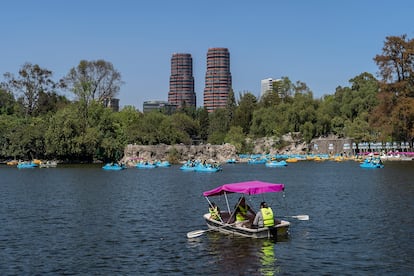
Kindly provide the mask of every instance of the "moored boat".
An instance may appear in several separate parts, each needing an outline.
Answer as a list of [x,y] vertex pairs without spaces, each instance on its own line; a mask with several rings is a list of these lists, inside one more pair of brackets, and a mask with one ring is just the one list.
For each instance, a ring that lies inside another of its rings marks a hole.
[[11,160],[6,163],[6,164],[10,166],[15,166],[20,163],[18,162],[20,161],[15,160]]
[[170,161],[157,161],[156,163],[157,167],[161,167],[166,168],[171,166],[172,165],[168,162]]
[[55,161],[49,161],[49,160],[45,162],[41,161],[39,165],[40,168],[52,168],[57,167],[57,162]]
[[286,162],[290,163],[294,163],[298,162],[298,158],[294,157],[289,157],[291,158],[287,158],[286,161]]
[[264,158],[252,158],[248,160],[248,164],[264,164],[268,161]]
[[234,158],[229,158],[231,159],[227,159],[226,162],[228,164],[233,164],[237,163],[237,160]]
[[34,168],[38,167],[38,164],[33,162],[29,162],[25,161],[26,162],[20,162],[17,164],[17,168],[21,169],[24,168]]
[[270,161],[265,164],[266,167],[283,167],[287,166],[287,162],[284,160],[279,161],[273,160],[274,161]]
[[117,171],[121,170],[126,169],[126,166],[124,164],[112,163],[109,163],[105,164],[102,168],[102,169],[107,170],[113,170]]
[[141,169],[151,169],[159,167],[157,166],[158,165],[152,162],[140,162],[136,164],[135,167]]

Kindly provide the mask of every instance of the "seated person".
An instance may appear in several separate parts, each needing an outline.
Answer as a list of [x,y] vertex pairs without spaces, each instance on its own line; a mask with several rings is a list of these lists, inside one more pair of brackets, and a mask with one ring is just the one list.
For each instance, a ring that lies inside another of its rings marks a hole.
[[210,203],[209,208],[210,218],[214,220],[221,221],[220,212],[220,210],[218,206],[213,202],[211,202],[211,205]]
[[235,212],[236,222],[236,226],[243,227],[241,226],[247,227],[249,223],[249,217],[248,213],[250,212],[254,217],[256,215],[249,205],[246,204],[244,196],[239,199],[238,205],[237,204]]
[[256,214],[252,227],[255,228],[271,227],[275,225],[275,222],[272,209],[268,206],[266,202],[261,202],[260,207],[260,211]]

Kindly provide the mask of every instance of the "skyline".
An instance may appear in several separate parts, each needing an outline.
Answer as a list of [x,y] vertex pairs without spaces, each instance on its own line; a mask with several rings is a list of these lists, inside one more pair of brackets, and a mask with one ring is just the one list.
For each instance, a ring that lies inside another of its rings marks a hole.
[[[15,75],[26,61],[53,71],[53,77],[56,81],[65,75],[83,59],[90,61],[101,59],[112,63],[120,73],[124,82],[117,97],[120,101],[120,107],[131,105],[142,111],[144,101],[157,100],[168,101],[171,56],[175,53],[190,53],[193,59],[193,73],[198,107],[203,105],[203,95],[207,52],[209,48],[221,47],[228,48],[230,53],[230,69],[235,97],[247,91],[259,97],[262,79],[288,77],[294,84],[297,80],[306,83],[316,99],[334,93],[337,86],[349,86],[350,79],[364,72],[372,73],[377,78],[378,68],[372,58],[382,53],[382,47],[387,36],[399,36],[405,34],[410,38],[414,37],[411,12],[414,8],[414,2],[407,0],[387,1],[383,0],[349,1],[331,1],[325,0],[305,1],[301,0],[281,1],[217,1],[164,0],[142,1],[125,0],[121,1],[82,1],[76,0],[68,2],[48,0],[33,1],[27,0],[2,2],[3,15],[0,19],[2,27],[2,50],[0,54],[0,73],[2,82],[4,73],[9,72]],[[65,93],[70,98],[74,97],[69,93]]]

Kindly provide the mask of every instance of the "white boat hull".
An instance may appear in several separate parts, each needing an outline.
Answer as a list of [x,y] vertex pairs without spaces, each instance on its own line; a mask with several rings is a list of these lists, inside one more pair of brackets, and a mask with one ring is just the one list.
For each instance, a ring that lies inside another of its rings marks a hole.
[[277,238],[286,238],[289,233],[290,222],[283,220],[281,220],[279,224],[272,228],[267,227],[255,229],[255,228],[244,227],[240,227],[233,224],[232,223],[228,224],[218,221],[210,219],[210,215],[211,214],[207,213],[203,216],[205,220],[209,229],[217,231],[225,234],[229,234],[243,237],[256,238],[276,238],[273,234],[277,233]]

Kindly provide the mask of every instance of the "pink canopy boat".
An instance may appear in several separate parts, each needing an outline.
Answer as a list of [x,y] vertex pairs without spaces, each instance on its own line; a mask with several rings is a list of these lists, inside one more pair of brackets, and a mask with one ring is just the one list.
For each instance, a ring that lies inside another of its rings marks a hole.
[[251,227],[254,219],[253,213],[246,222],[241,226],[235,224],[235,208],[231,211],[227,195],[235,193],[243,195],[256,195],[266,193],[276,193],[284,191],[284,184],[277,184],[254,180],[255,181],[250,181],[235,183],[225,184],[216,188],[203,193],[209,204],[210,207],[212,203],[208,197],[224,196],[226,201],[227,211],[220,211],[220,216],[219,220],[212,219],[209,212],[203,215],[209,229],[207,230],[198,230],[187,233],[187,237],[191,238],[199,236],[208,231],[216,231],[227,234],[253,238],[271,238],[276,239],[279,237],[287,237],[290,224],[290,222],[283,220],[275,220],[275,226],[271,227],[253,228]]

